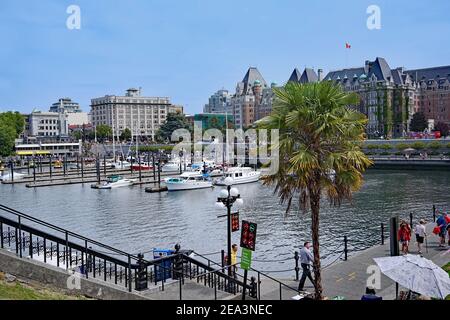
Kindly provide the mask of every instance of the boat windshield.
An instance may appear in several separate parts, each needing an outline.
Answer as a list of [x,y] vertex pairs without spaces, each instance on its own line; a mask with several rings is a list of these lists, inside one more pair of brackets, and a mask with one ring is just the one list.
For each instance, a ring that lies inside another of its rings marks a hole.
[[121,178],[120,176],[111,176],[107,178],[107,181],[110,183],[118,182]]

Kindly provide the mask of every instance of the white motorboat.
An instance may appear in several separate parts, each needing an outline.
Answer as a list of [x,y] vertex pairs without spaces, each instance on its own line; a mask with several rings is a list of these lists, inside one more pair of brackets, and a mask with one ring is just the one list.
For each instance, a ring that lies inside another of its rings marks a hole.
[[132,186],[135,181],[136,183],[136,179],[130,179],[124,178],[118,175],[113,175],[108,177],[106,182],[99,184],[95,184],[90,186],[93,188],[98,189],[110,189],[122,187]]
[[116,161],[111,164],[113,168],[118,169],[129,169],[131,167],[131,163],[127,161]]
[[172,160],[163,165],[162,169],[160,170],[163,172],[175,172],[180,170],[180,161]]
[[212,182],[207,175],[204,175],[198,172],[185,172],[178,177],[170,178],[166,178],[165,181],[168,191],[174,191],[189,190],[209,188],[214,187]]
[[0,181],[12,181],[13,177],[14,179],[15,180],[20,180],[22,179],[27,175],[25,174],[20,173],[16,172],[15,171],[12,177],[11,173],[7,173],[1,176],[0,177]]
[[220,179],[216,180],[215,184],[218,185],[222,186],[226,185],[224,180],[230,176],[233,180],[233,184],[242,184],[256,182],[258,181],[261,175],[261,171],[256,171],[249,167],[231,167],[226,170],[224,176]]

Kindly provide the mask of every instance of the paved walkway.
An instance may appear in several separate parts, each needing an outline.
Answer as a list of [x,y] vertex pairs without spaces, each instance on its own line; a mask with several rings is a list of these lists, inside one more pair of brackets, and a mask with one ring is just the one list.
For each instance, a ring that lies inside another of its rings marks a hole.
[[[372,258],[390,256],[389,239],[387,239],[384,245],[376,246],[349,257],[348,261],[341,261],[323,270],[322,277],[322,282],[325,296],[330,297],[341,296],[348,300],[359,300],[365,291],[367,280],[370,275],[367,272],[367,268],[372,265],[376,265]],[[423,256],[431,260],[439,266],[443,266],[450,261],[450,247],[438,248],[438,237],[432,234],[432,230],[435,224],[427,224],[428,244],[428,253],[423,249]],[[268,279],[262,279],[261,290],[261,299],[280,299],[280,292],[279,285]],[[377,294],[381,295],[384,299],[390,300],[395,299],[395,282],[383,275],[381,277],[381,288],[377,290]],[[282,299],[291,299],[296,293],[284,287],[282,294]],[[414,234],[410,245],[410,254],[417,254],[417,247]],[[291,287],[298,288],[298,282],[290,280],[282,281]],[[314,290],[308,279],[305,288],[308,292]]]

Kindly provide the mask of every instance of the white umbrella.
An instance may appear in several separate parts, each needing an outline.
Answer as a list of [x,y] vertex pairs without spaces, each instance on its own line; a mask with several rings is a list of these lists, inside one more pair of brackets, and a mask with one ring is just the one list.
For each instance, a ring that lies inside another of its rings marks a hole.
[[431,261],[418,255],[408,255],[378,258],[374,258],[374,260],[380,268],[381,272],[402,286],[414,292],[416,292],[426,296],[443,299],[450,294],[450,278],[446,271],[445,271]]

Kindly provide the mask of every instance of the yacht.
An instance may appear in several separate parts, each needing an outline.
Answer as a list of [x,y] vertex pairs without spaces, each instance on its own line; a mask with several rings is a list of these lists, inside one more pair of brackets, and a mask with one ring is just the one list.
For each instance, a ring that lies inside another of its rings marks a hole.
[[180,169],[180,161],[174,160],[172,160],[163,165],[163,166],[161,170],[163,172],[170,172],[179,171]]
[[258,181],[261,175],[261,171],[256,171],[249,167],[231,167],[226,170],[222,178],[216,180],[215,184],[222,186],[226,185],[224,180],[230,176],[233,180],[233,184],[242,184],[256,182]]
[[174,191],[189,190],[209,188],[213,187],[213,184],[208,175],[204,175],[198,172],[185,172],[178,177],[172,178],[166,178],[165,181],[168,191]]
[[106,182],[99,184],[95,184],[91,185],[92,188],[99,189],[110,189],[129,186],[133,185],[134,182],[136,182],[136,179],[128,179],[118,175],[113,175],[108,177]]
[[127,161],[117,161],[110,164],[114,167],[112,168],[119,169],[129,169],[131,167],[131,163]]
[[27,175],[25,174],[20,173],[16,172],[15,171],[13,177],[12,176],[11,173],[5,173],[5,174],[0,176],[0,181],[12,181],[12,177],[14,180],[20,180],[22,179]]

